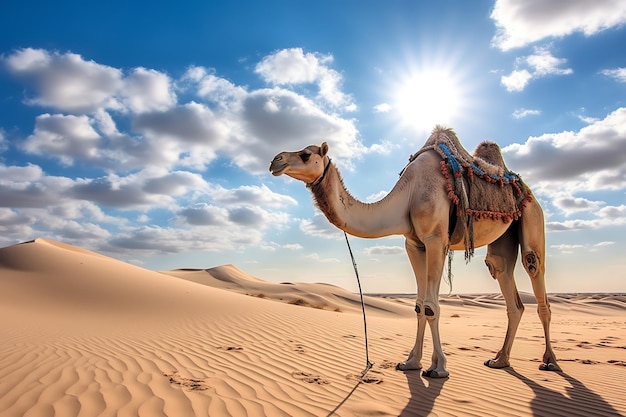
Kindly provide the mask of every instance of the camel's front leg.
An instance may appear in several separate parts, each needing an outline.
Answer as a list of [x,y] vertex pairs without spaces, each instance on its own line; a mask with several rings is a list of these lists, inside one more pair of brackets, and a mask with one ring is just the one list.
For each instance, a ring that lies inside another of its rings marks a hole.
[[[421,360],[423,353],[423,347],[426,324],[426,318],[423,313],[418,313],[416,338],[414,346],[409,355],[407,360],[399,363],[396,366],[396,370],[406,371],[411,370],[418,370],[422,369]],[[418,306],[416,306],[416,313],[418,310]]]
[[449,373],[446,369],[446,360],[445,355],[442,349],[439,332],[439,319],[440,315],[439,310],[439,305],[437,305],[437,311],[433,317],[427,317],[431,330],[433,342],[433,350],[431,366],[425,371],[421,375],[434,378],[444,378],[449,376]]
[[396,369],[404,371],[411,370],[418,370],[422,368],[421,361],[423,350],[423,346],[426,323],[426,317],[424,303],[426,296],[427,285],[426,272],[426,264],[425,249],[422,245],[418,245],[415,241],[407,239],[405,245],[408,256],[417,281],[417,294],[415,310],[417,315],[417,328],[415,344],[410,353],[407,360],[397,364]]
[[426,318],[429,324],[431,330],[433,345],[432,363],[428,370],[423,372],[423,376],[435,378],[443,378],[448,377],[449,373],[446,369],[446,359],[442,348],[439,330],[440,307],[438,298],[443,267],[446,251],[444,246],[434,238],[433,243],[427,245],[428,271]]
[[423,247],[418,246],[407,239],[406,246],[409,257],[418,282],[418,294],[416,304],[416,310],[418,317],[418,331],[415,345],[407,361],[398,364],[397,370],[421,369],[421,361],[425,328],[425,323],[428,322],[431,330],[433,341],[433,353],[431,366],[422,375],[437,378],[443,378],[449,375],[446,369],[446,360],[441,345],[439,329],[440,308],[438,298],[441,276],[445,259],[446,245],[436,233],[426,239]]

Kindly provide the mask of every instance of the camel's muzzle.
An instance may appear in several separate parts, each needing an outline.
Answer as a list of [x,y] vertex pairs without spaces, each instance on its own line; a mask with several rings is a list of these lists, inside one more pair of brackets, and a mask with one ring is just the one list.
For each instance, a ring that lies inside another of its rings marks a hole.
[[282,155],[278,154],[272,161],[270,165],[269,170],[272,174],[272,175],[277,176],[281,175],[288,165],[287,163],[283,162],[284,159]]

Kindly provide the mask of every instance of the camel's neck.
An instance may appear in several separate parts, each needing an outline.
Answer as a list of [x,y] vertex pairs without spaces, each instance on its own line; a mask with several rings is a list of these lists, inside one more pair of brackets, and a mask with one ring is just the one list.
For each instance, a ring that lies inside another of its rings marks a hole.
[[397,234],[406,234],[410,232],[410,224],[408,210],[408,193],[397,193],[398,184],[385,198],[375,203],[364,203],[354,198],[346,189],[340,174],[335,165],[329,161],[328,168],[322,178],[310,186],[316,205],[325,215],[329,221],[337,227],[352,235],[367,238],[375,238]]

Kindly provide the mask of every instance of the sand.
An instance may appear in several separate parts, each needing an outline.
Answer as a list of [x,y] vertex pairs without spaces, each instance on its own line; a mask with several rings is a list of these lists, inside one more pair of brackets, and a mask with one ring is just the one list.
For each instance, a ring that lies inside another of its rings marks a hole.
[[[506,312],[499,294],[442,296],[441,334],[448,360],[449,379],[428,379],[415,372],[396,372],[395,363],[406,358],[415,338],[416,324],[411,298],[396,296],[366,296],[369,339],[369,356],[374,365],[362,382],[357,378],[365,366],[363,326],[358,295],[328,284],[303,284],[295,282],[276,284],[257,279],[231,265],[204,270],[150,271],[75,247],[40,239],[0,249],[0,416],[426,416],[592,416],[626,415],[626,297],[615,294],[580,295],[552,294],[552,337],[563,373],[542,372],[537,369],[543,350],[542,332],[531,294],[523,294],[526,310],[513,349],[510,369],[492,370],[482,364],[499,350],[506,328]],[[433,349],[427,334],[425,364]]]

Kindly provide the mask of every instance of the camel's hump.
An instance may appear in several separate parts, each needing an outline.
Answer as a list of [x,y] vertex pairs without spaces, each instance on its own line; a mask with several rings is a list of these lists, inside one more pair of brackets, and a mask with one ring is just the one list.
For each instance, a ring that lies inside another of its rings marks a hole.
[[473,158],[479,158],[489,163],[506,169],[505,163],[499,146],[497,143],[490,141],[484,141],[478,145],[473,154]]

